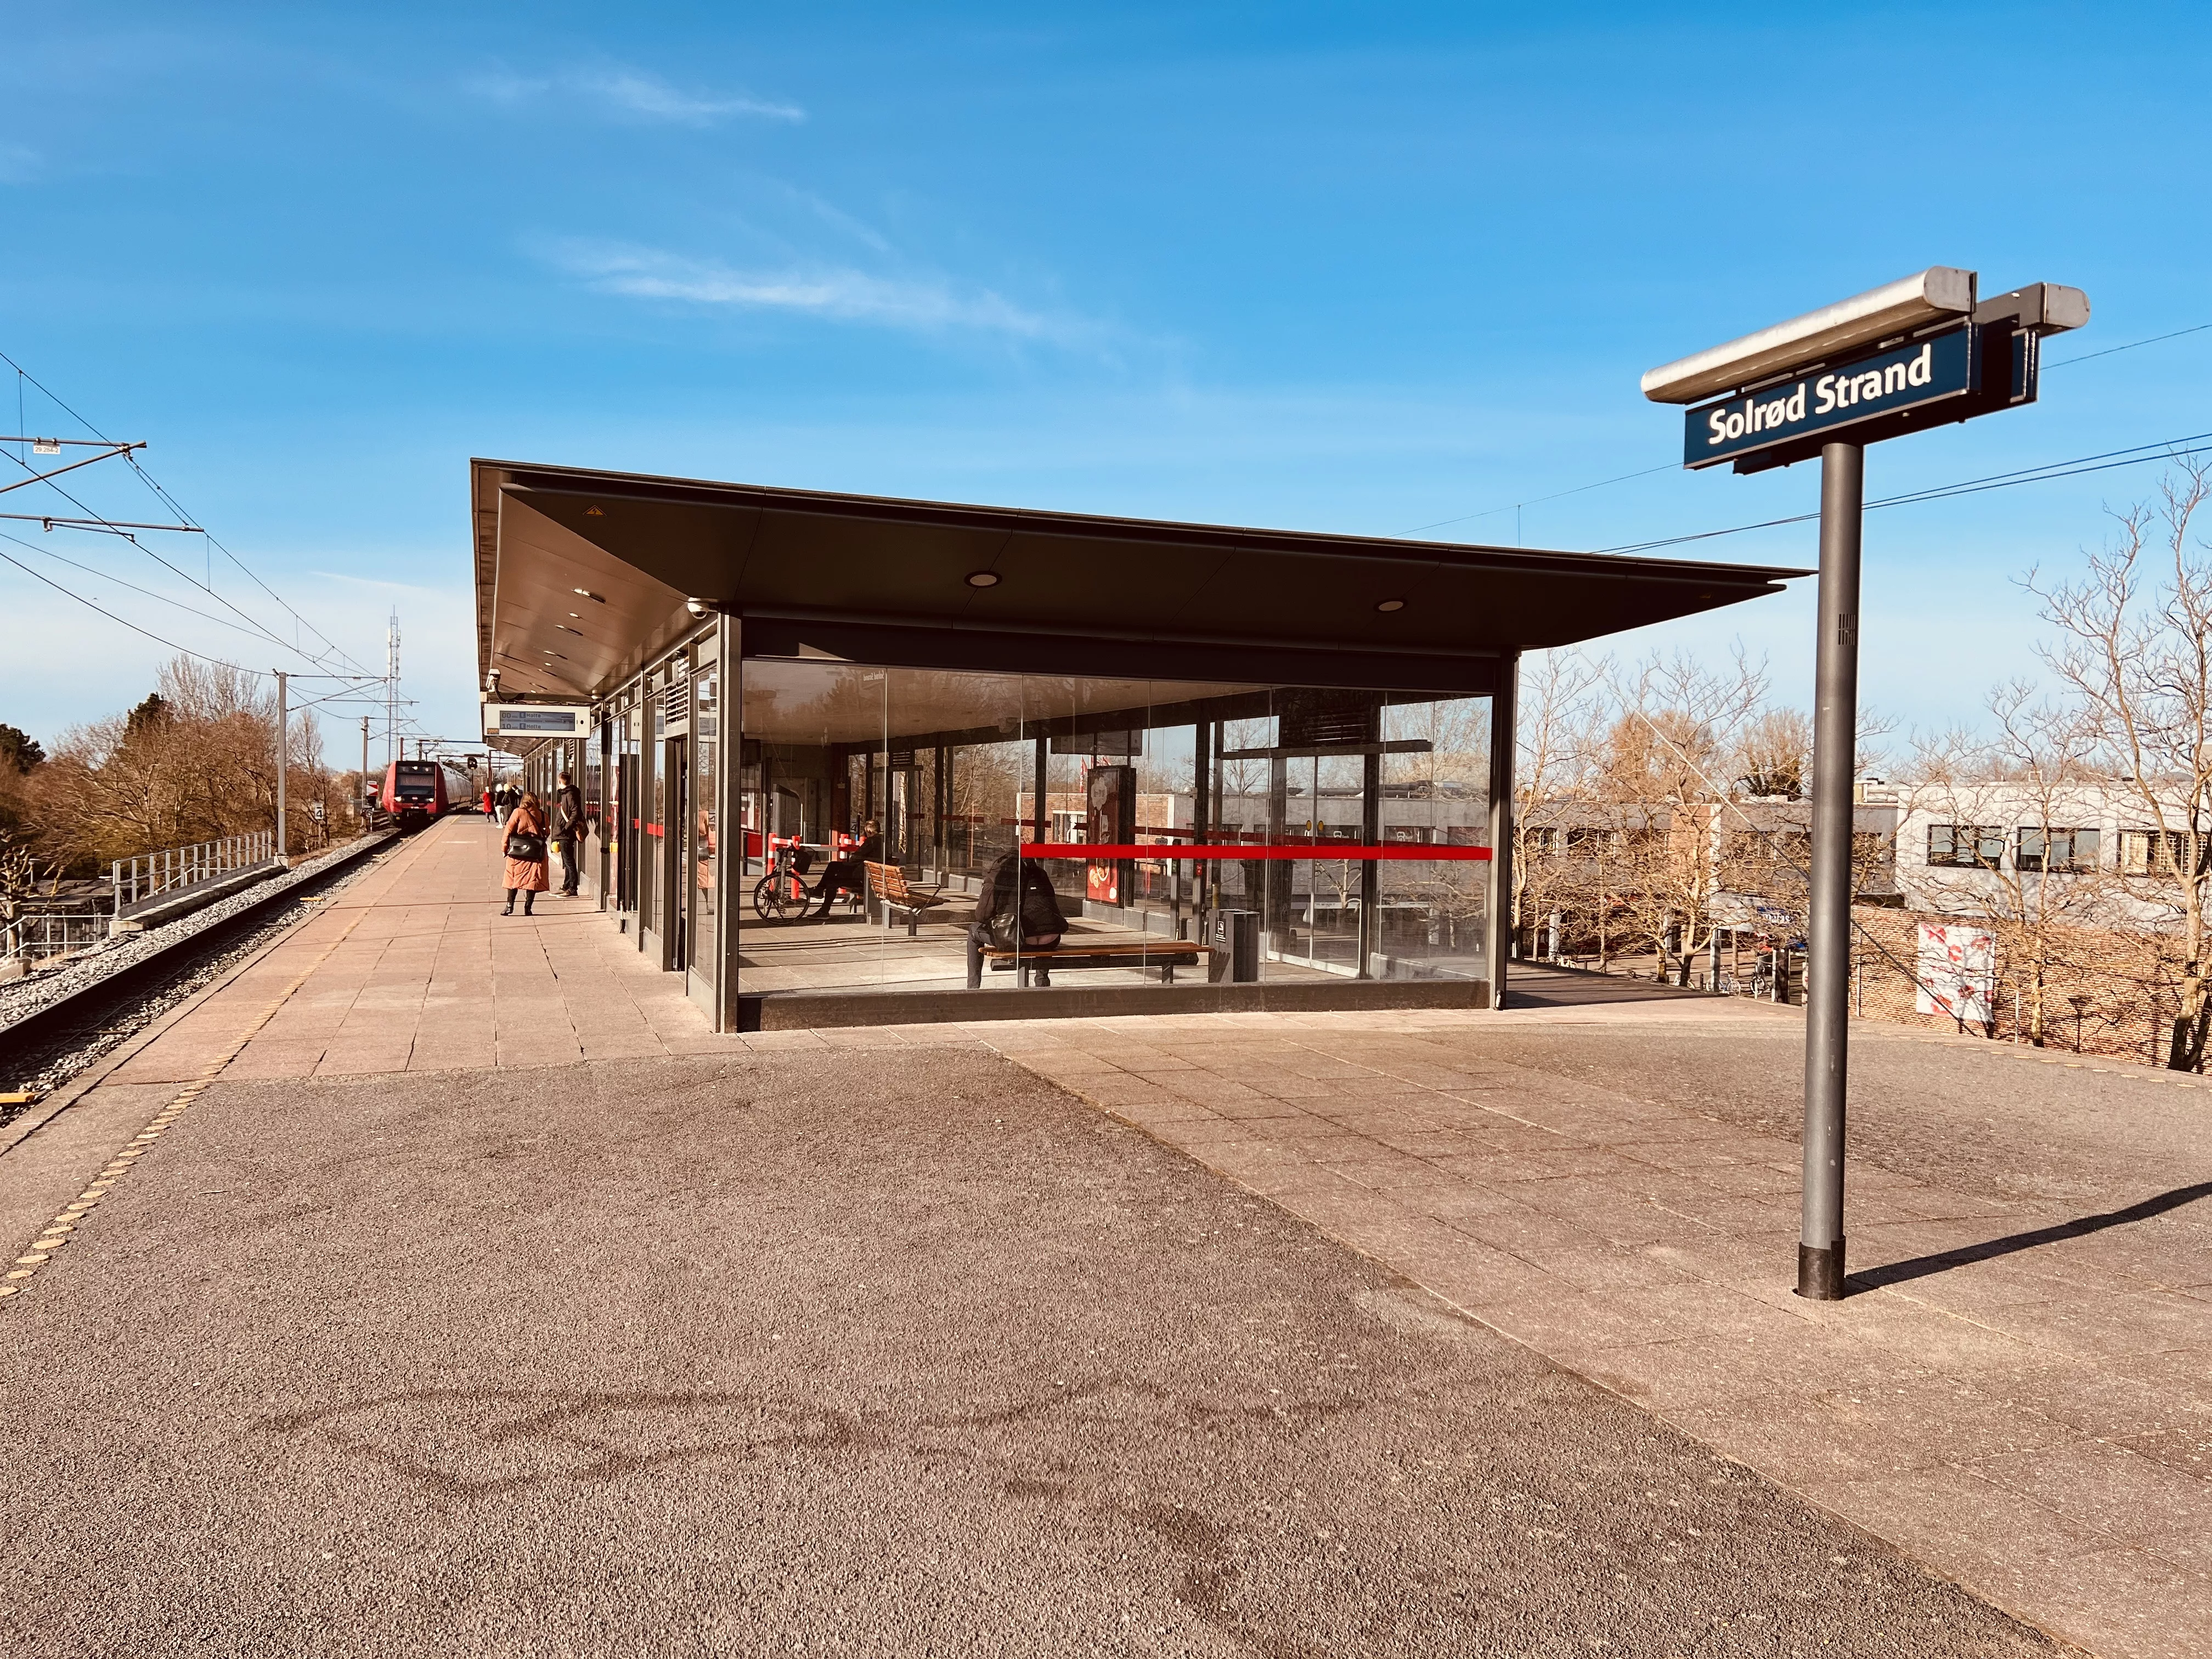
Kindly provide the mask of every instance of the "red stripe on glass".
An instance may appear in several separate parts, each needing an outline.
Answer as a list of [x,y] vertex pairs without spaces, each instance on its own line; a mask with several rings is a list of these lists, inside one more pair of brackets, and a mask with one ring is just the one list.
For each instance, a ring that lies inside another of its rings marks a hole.
[[1492,855],[1490,848],[1410,842],[1369,845],[1317,841],[1248,844],[1215,843],[1195,845],[1176,843],[1090,844],[1025,843],[1017,849],[1023,857],[1040,860],[1077,860],[1093,861],[1124,859],[1143,859],[1175,861],[1221,860],[1488,861]]

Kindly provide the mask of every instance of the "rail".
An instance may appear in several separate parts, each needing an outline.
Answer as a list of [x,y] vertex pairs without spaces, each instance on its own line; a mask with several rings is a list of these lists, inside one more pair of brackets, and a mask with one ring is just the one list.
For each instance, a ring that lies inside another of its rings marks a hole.
[[113,861],[110,872],[115,915],[119,915],[126,908],[157,896],[270,861],[275,857],[273,830],[220,839]]

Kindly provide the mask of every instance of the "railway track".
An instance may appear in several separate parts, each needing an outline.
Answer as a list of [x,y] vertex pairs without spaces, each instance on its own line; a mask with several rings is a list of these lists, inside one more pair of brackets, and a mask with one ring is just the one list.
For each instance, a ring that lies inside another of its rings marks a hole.
[[396,832],[374,834],[196,914],[79,959],[56,973],[0,988],[0,1129],[178,1004],[310,915],[331,892],[366,870],[377,856],[400,844]]

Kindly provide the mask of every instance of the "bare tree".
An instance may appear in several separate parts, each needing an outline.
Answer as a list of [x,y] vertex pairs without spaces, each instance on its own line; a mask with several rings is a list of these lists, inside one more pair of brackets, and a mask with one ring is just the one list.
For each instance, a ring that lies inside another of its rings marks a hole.
[[2077,708],[2042,699],[2033,684],[2017,680],[1994,690],[1987,702],[1992,723],[1984,735],[1955,732],[1923,739],[1904,793],[1916,817],[1927,820],[1931,856],[1921,882],[1923,900],[1937,913],[1974,917],[1993,935],[2003,968],[2021,994],[2021,1024],[2032,1043],[2043,1047],[2050,1025],[2054,981],[2072,976],[2084,927],[2111,921],[2113,908],[2095,826],[2095,731]]
[[1748,721],[1740,738],[1729,768],[1732,783],[1749,797],[1797,800],[1804,798],[1811,771],[1813,736],[1810,720],[1801,710],[1773,708]]
[[32,852],[12,830],[0,827],[0,959],[15,959],[22,954],[22,943],[20,933],[25,903],[36,891],[38,878],[37,863]]
[[1686,654],[1650,659],[1641,666],[1635,684],[1616,692],[1621,711],[1608,733],[1595,773],[1596,793],[1615,868],[1608,902],[1626,912],[1632,928],[1656,954],[1662,976],[1686,980],[1688,963],[1710,939],[1722,878],[1721,808],[1732,797],[1724,775],[1766,697],[1766,673],[1739,648],[1726,668],[1710,670]]
[[1592,799],[1594,770],[1607,714],[1606,687],[1613,668],[1610,659],[1591,659],[1577,651],[1554,650],[1534,653],[1523,659],[1519,694],[1514,799],[1511,924],[1516,932],[1524,923],[1541,927],[1554,911],[1583,921],[1595,905],[1595,866],[1587,858],[1568,856],[1567,838]]
[[2178,922],[2181,960],[2166,1064],[2172,1070],[2202,1070],[2212,1010],[2212,963],[2207,963],[2206,903],[2212,826],[2212,562],[2196,520],[2212,495],[2212,465],[2182,460],[2162,482],[2155,499],[2114,514],[2118,531],[2103,548],[2087,555],[2087,573],[2076,581],[2044,584],[2033,571],[2025,582],[2062,638],[2044,653],[2048,666],[2079,700],[2099,757],[2144,817],[2148,840],[2137,885],[2171,908]]

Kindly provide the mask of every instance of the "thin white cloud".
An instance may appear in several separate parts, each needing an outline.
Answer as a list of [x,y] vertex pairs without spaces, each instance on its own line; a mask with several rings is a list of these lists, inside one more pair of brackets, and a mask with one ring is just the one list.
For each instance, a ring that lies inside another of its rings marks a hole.
[[526,76],[501,67],[465,81],[465,89],[491,102],[514,107],[548,98],[594,104],[611,115],[705,128],[738,116],[790,122],[804,121],[806,112],[796,105],[739,94],[710,95],[688,92],[647,71],[622,65],[568,70],[550,76]]
[[651,118],[705,126],[728,116],[741,115],[794,122],[805,119],[805,112],[796,106],[744,96],[710,98],[685,94],[658,77],[637,70],[622,70],[576,77],[576,85],[606,100],[611,105]]
[[930,332],[964,330],[1066,343],[1096,331],[1081,322],[1026,309],[986,289],[962,289],[939,279],[876,276],[851,267],[817,265],[748,270],[651,249],[618,245],[570,242],[557,247],[556,262],[599,291],[637,298],[798,313]]
[[20,144],[0,143],[0,184],[20,184],[30,182],[40,170],[42,158],[35,150]]

